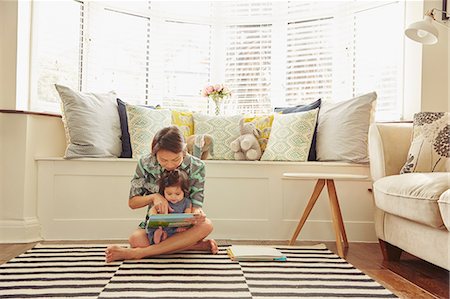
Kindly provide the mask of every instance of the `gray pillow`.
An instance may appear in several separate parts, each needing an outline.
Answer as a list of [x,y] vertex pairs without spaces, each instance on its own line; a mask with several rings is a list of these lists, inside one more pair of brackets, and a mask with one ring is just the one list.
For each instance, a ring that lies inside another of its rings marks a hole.
[[121,153],[121,134],[120,123],[115,93],[111,92],[103,94],[78,92],[64,86],[55,84],[57,90],[61,99],[62,117],[66,134],[67,144],[65,158],[98,157],[118,157]]
[[376,92],[372,92],[343,102],[331,103],[323,102],[319,113],[317,133],[317,143],[316,148],[318,161],[339,161],[359,163],[366,163],[369,161],[368,156],[368,133],[369,125],[374,121],[374,114],[377,95]]

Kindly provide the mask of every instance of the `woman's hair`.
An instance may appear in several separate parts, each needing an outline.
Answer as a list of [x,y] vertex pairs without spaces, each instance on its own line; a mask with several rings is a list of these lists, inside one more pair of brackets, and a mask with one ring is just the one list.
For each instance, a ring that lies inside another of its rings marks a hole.
[[164,195],[164,191],[166,187],[168,187],[179,186],[183,191],[186,197],[189,193],[190,185],[188,176],[186,172],[182,170],[176,169],[175,170],[163,172],[160,179],[159,180],[159,191],[161,195]]
[[166,150],[175,153],[186,152],[186,145],[184,137],[182,133],[177,126],[170,126],[162,129],[157,132],[153,139],[151,147],[151,151],[154,156],[160,150]]

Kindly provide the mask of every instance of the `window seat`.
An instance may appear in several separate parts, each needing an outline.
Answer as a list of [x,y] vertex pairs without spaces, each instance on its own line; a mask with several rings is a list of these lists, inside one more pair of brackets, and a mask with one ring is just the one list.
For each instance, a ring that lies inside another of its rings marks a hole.
[[[294,180],[283,178],[283,173],[288,172],[346,173],[367,175],[369,179],[361,181],[337,181],[336,185],[349,241],[376,241],[373,219],[373,208],[369,165],[338,162],[290,162],[256,161],[226,161],[206,160],[205,210],[215,227],[212,237],[221,239],[274,240],[289,240],[314,187],[315,180]],[[46,240],[75,240],[126,239],[144,217],[145,209],[131,210],[128,206],[128,194],[131,178],[134,173],[137,161],[133,159],[103,158],[88,158],[68,160],[59,157],[35,158],[38,168],[37,182],[38,188],[37,208],[38,220],[41,226],[41,237]],[[326,241],[334,239],[330,212],[326,192],[323,192],[303,229],[298,239]]]

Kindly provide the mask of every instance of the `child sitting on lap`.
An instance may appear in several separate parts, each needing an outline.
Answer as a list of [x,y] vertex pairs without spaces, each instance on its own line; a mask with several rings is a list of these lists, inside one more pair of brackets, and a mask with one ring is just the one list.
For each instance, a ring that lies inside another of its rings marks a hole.
[[[192,209],[192,204],[190,199],[184,196],[189,193],[189,188],[190,188],[188,175],[184,171],[177,169],[171,171],[167,171],[163,173],[159,181],[159,191],[165,198],[168,201],[170,213],[191,213]],[[157,244],[171,236],[177,232],[183,231],[187,229],[186,227],[161,227],[157,228],[147,228],[147,231],[150,244]],[[149,210],[148,214],[152,215],[159,214],[154,205]]]

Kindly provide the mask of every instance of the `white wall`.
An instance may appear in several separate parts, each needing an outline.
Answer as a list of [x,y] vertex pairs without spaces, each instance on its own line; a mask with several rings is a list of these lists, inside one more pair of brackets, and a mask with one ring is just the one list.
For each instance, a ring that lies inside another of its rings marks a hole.
[[[449,73],[450,55],[449,51],[450,35],[450,21],[445,25],[434,22],[435,27],[438,29],[439,35],[439,40],[437,44],[433,45],[427,45],[423,46],[422,73],[422,92],[421,111],[450,111],[450,97],[449,86],[450,80]],[[425,12],[434,8],[442,9],[442,0],[426,0],[424,4],[424,12]],[[448,4],[447,10],[450,10],[450,4]],[[437,17],[440,17],[440,13],[437,13]]]

